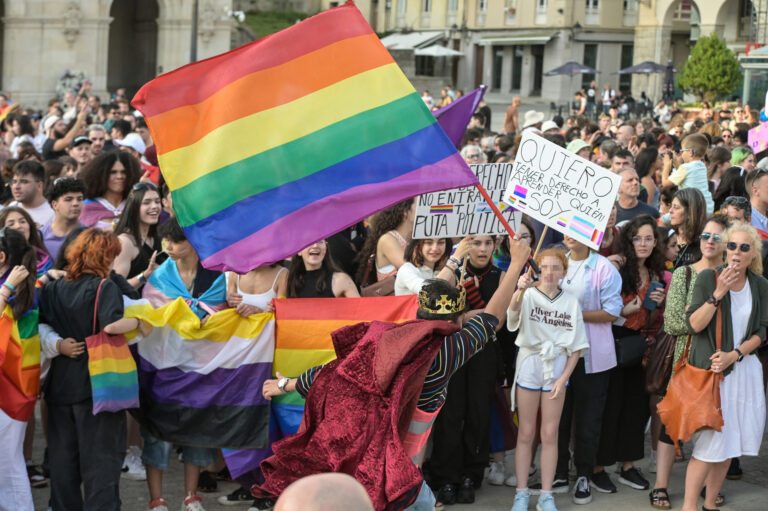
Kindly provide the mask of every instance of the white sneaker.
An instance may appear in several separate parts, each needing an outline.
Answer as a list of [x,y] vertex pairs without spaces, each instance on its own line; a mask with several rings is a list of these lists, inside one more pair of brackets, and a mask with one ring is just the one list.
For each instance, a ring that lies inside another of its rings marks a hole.
[[490,470],[487,477],[489,484],[499,486],[504,484],[505,476],[505,467],[503,462],[491,462]]
[[141,460],[141,449],[137,446],[130,446],[127,451],[122,470],[121,477],[131,480],[142,481],[146,480],[146,470]]
[[205,510],[202,504],[203,498],[196,495],[186,498],[182,504],[181,511],[205,511]]

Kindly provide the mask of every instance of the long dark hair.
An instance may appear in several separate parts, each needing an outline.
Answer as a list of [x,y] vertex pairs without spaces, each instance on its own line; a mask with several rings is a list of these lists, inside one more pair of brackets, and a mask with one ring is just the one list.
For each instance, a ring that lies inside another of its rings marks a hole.
[[92,159],[83,169],[80,176],[86,185],[85,198],[94,199],[104,196],[108,189],[108,184],[110,173],[116,161],[120,161],[125,168],[126,175],[123,192],[123,200],[127,197],[131,190],[134,184],[138,182],[141,175],[141,167],[139,161],[132,155],[124,151],[107,151],[100,154]]
[[683,224],[677,228],[679,237],[681,230],[688,245],[694,243],[702,231],[706,221],[706,204],[702,192],[695,188],[683,188],[676,192],[675,197],[683,207],[685,214]]
[[14,316],[17,320],[32,307],[35,293],[35,283],[37,279],[37,253],[34,247],[28,244],[21,232],[10,228],[1,228],[0,233],[0,251],[6,255],[6,262],[11,270],[16,265],[23,265],[28,271],[26,281],[16,287],[12,308]]
[[719,210],[727,197],[732,196],[737,196],[744,197],[748,199],[750,198],[745,184],[747,173],[745,169],[739,166],[734,166],[729,168],[722,174],[720,182],[713,196],[714,208],[715,211]]
[[[417,267],[424,265],[424,257],[422,251],[423,243],[428,239],[441,239],[439,238],[427,238],[423,239],[414,239],[406,246],[404,257],[406,261],[411,263]],[[436,270],[441,268],[445,264],[446,260],[450,257],[453,245],[453,242],[451,238],[441,238],[445,240],[445,250],[443,256],[435,263],[434,268]]]
[[358,265],[358,272],[356,280],[360,285],[368,284],[362,281],[366,273],[369,257],[376,252],[377,245],[380,238],[389,231],[394,230],[402,223],[413,204],[415,199],[410,198],[376,214],[371,221],[371,230],[365,242],[356,259]]
[[655,219],[649,215],[641,215],[634,218],[624,225],[620,232],[619,242],[620,252],[625,259],[619,270],[622,281],[622,294],[629,295],[638,292],[641,285],[641,280],[638,262],[633,240],[642,226],[649,226],[653,233],[655,244],[651,253],[644,264],[649,271],[649,279],[660,279],[666,269],[663,253],[663,248],[661,247]]
[[[145,183],[140,183],[131,190],[127,198],[125,206],[114,232],[116,236],[125,233],[132,237],[137,247],[141,250],[140,223],[140,210],[144,197],[148,191],[154,191],[160,199],[160,193],[155,185],[146,181]],[[148,238],[157,239],[158,224],[149,225]]]
[[[297,298],[304,288],[305,282],[306,269],[303,258],[298,253],[292,257],[288,274],[287,279],[288,298]],[[325,281],[336,272],[340,271],[336,266],[331,256],[330,248],[326,243],[326,252],[320,267],[315,290],[318,294],[323,293],[326,289]]]
[[30,231],[28,243],[32,246],[40,249],[47,253],[48,251],[45,245],[35,222],[26,210],[17,206],[10,206],[0,210],[0,228],[4,227],[9,214],[14,212],[23,216],[29,225],[29,229]]
[[[641,179],[649,174],[651,169],[658,158],[658,149],[654,147],[647,147],[639,152],[635,162],[635,168],[638,174],[638,177]],[[653,179],[652,174],[651,177]]]

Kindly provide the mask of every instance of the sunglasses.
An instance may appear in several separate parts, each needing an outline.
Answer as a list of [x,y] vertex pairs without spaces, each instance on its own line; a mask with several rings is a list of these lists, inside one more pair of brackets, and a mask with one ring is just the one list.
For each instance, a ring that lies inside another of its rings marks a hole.
[[724,205],[746,206],[749,202],[746,197],[738,196],[729,196],[724,200]]
[[707,242],[711,239],[714,243],[718,243],[722,241],[722,236],[719,234],[707,233],[703,233],[698,237],[702,241]]
[[67,182],[77,182],[78,180],[77,178],[64,176],[66,177],[61,177],[57,178],[53,181],[53,185],[56,186],[60,183]]
[[149,190],[157,191],[157,187],[153,183],[144,181],[136,183],[132,188],[132,191]]
[[741,252],[746,253],[750,252],[752,249],[751,245],[747,243],[738,244],[735,242],[728,242],[726,245],[727,250],[732,251],[737,251],[737,247]]

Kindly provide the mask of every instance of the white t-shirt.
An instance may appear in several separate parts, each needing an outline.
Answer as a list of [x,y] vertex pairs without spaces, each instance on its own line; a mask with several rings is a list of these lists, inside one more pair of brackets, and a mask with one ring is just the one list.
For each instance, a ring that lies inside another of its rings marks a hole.
[[733,344],[734,348],[738,348],[746,336],[748,324],[752,310],[752,296],[748,279],[741,291],[729,291],[731,302],[731,307],[733,339]]
[[30,215],[37,225],[38,229],[50,224],[55,219],[55,214],[52,208],[48,202],[45,202],[39,206],[34,208],[27,208],[17,201],[13,201],[7,206],[12,207],[19,207],[25,209]]
[[434,278],[439,272],[432,269],[424,264],[418,268],[410,262],[405,262],[398,270],[395,282],[394,293],[397,296],[413,294],[418,294],[425,280]]

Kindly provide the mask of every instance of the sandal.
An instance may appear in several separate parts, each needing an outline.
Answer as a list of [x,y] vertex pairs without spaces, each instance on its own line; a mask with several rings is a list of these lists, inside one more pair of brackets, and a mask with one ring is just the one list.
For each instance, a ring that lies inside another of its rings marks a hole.
[[651,507],[658,509],[662,509],[666,510],[671,509],[671,505],[669,497],[667,488],[656,488],[651,491],[649,495]]
[[197,491],[205,493],[211,493],[217,491],[217,483],[211,472],[207,471],[202,471],[200,474],[197,487]]
[[[722,506],[725,504],[725,500],[726,500],[724,495],[720,493],[719,492],[716,498],[715,504],[717,507]],[[706,497],[706,486],[704,486],[700,494],[701,498],[705,499]]]

